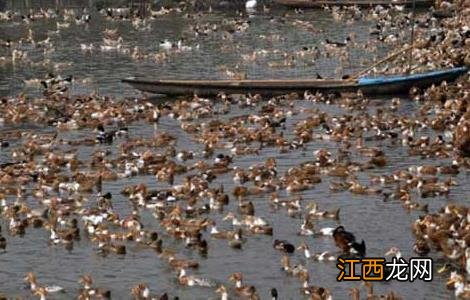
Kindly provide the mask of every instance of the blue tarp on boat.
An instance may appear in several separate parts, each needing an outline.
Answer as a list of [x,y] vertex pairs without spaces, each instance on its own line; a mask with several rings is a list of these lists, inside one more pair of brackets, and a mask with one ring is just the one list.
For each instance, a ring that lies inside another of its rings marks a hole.
[[358,84],[361,86],[375,85],[382,84],[391,83],[395,83],[403,81],[412,81],[419,80],[436,77],[446,74],[452,74],[456,75],[465,73],[467,71],[467,67],[459,67],[451,69],[435,71],[424,73],[407,75],[389,76],[367,77],[363,77],[358,79]]

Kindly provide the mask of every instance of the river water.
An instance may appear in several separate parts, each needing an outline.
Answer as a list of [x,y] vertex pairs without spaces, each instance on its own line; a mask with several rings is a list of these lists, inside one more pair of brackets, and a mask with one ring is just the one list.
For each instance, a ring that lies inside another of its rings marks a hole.
[[[128,21],[107,21],[92,10],[92,21],[86,26],[72,25],[51,38],[56,50],[48,56],[54,62],[71,62],[67,66],[55,69],[51,66],[34,66],[18,64],[6,64],[0,67],[0,95],[11,96],[23,91],[36,96],[41,91],[36,87],[25,86],[23,80],[45,76],[49,72],[73,75],[76,79],[71,88],[72,93],[81,94],[92,92],[119,97],[140,97],[139,93],[120,83],[121,78],[137,75],[174,78],[227,78],[222,66],[246,73],[248,78],[308,78],[319,72],[324,77],[338,76],[361,69],[362,65],[373,60],[375,54],[359,49],[351,49],[350,64],[344,66],[343,71],[335,73],[339,60],[322,58],[312,61],[297,59],[294,67],[276,67],[268,62],[283,62],[280,54],[269,54],[254,62],[243,62],[241,56],[260,49],[293,52],[305,47],[320,46],[325,39],[342,40],[351,32],[355,32],[357,44],[363,44],[371,38],[368,32],[372,23],[362,20],[350,23],[334,20],[328,11],[307,11],[299,15],[281,8],[273,8],[269,14],[259,10],[240,19],[251,21],[246,32],[235,33],[232,40],[222,40],[220,32],[197,38],[188,32],[189,26],[199,23],[215,24],[236,17],[234,9],[216,10],[211,13],[204,13],[195,21],[177,13],[161,16],[150,22],[152,28],[147,31],[136,31]],[[67,293],[50,297],[54,299],[69,299],[80,289],[77,280],[81,274],[91,273],[97,285],[111,289],[115,299],[130,299],[130,288],[139,282],[147,282],[153,292],[167,292],[182,299],[205,299],[217,297],[213,290],[202,288],[183,288],[177,284],[175,273],[152,252],[130,247],[125,257],[112,256],[102,257],[96,254],[91,243],[83,238],[70,253],[60,247],[47,246],[48,234],[45,230],[29,230],[24,238],[7,236],[9,251],[0,254],[0,292],[13,296],[31,297],[22,282],[24,275],[32,270],[37,274],[41,282],[58,284],[66,288]],[[257,214],[267,218],[274,228],[274,237],[260,236],[249,237],[242,251],[233,250],[222,240],[209,239],[209,256],[203,259],[180,243],[167,238],[164,245],[176,249],[185,256],[200,260],[201,268],[191,273],[227,283],[229,274],[238,271],[243,272],[246,282],[256,286],[262,299],[269,299],[269,289],[276,286],[282,299],[300,299],[298,280],[287,276],[280,270],[280,253],[272,247],[273,238],[286,239],[296,245],[305,240],[314,251],[337,251],[331,238],[307,238],[296,235],[301,220],[288,217],[286,213],[273,211],[268,204],[269,195],[250,197],[255,204]],[[346,192],[335,193],[329,190],[330,177],[325,176],[320,184],[299,194],[306,200],[314,200],[324,209],[341,208],[341,224],[367,243],[368,257],[380,257],[392,246],[399,247],[406,258],[414,256],[412,249],[414,238],[409,228],[421,212],[405,212],[399,201],[383,202],[381,195],[359,196]],[[193,47],[192,51],[175,54],[162,63],[146,60],[137,61],[122,53],[96,50],[90,55],[80,50],[80,43],[92,43],[99,48],[104,28],[117,28],[127,47],[139,46],[145,52],[157,51],[159,41],[166,39],[174,41],[184,37],[186,44]],[[449,299],[451,294],[445,287],[446,275],[437,274],[436,269],[443,263],[440,254],[432,253],[435,274],[432,282],[416,281],[412,283],[379,283],[374,285],[376,292],[382,293],[393,290],[406,299]],[[304,161],[313,160],[312,152],[320,148],[327,148],[334,152],[338,149],[338,143],[327,141],[308,143],[304,150],[281,153],[276,149],[264,148],[258,156],[237,156],[232,164],[246,168],[270,157],[276,157],[280,174]],[[384,149],[389,163],[385,168],[368,170],[359,174],[359,181],[367,183],[370,176],[390,173],[413,165],[449,163],[449,160],[424,159],[408,155],[406,149],[386,142],[369,142]],[[361,287],[358,283],[336,282],[338,271],[334,263],[308,263],[312,284],[330,288],[334,299],[346,299],[350,287]],[[123,216],[131,210],[129,203],[119,192],[123,186],[144,182],[152,188],[166,186],[155,182],[154,176],[140,176],[105,184],[103,190],[112,192],[116,210]],[[461,172],[456,178],[460,185],[453,188],[449,198],[440,197],[425,199],[433,212],[449,202],[464,203],[470,195],[467,173]],[[178,149],[200,151],[201,147],[182,131],[178,121],[163,117],[157,130],[170,132],[178,137]],[[0,25],[0,39],[17,40],[27,35],[27,27],[23,24],[14,24],[2,21]],[[37,20],[31,26],[36,41],[44,39],[48,30],[55,30],[55,20]],[[337,116],[351,113],[337,106],[298,101],[295,108],[314,107]],[[155,129],[147,124],[137,123],[129,125],[129,133],[134,137],[150,137]],[[419,105],[404,97],[398,112],[404,115],[416,114]],[[83,159],[99,148],[118,149],[119,143],[109,146],[84,147],[78,151]],[[389,99],[371,99],[369,109],[372,113],[389,105]],[[286,133],[291,131],[295,123],[306,118],[309,114],[301,113],[288,118]],[[214,184],[223,183],[228,191],[234,186],[230,176],[217,177]],[[223,215],[211,212],[211,216],[221,228],[229,229],[230,225],[222,220]],[[43,50],[31,49],[24,45],[33,61],[40,61]],[[156,222],[150,213],[143,214],[144,225],[150,228],[155,227]],[[233,108],[227,117],[251,113],[251,109]],[[0,151],[0,163],[10,160],[11,152],[7,149]],[[292,23],[297,19],[313,25],[309,30]],[[93,136],[89,129],[63,135]],[[320,221],[318,227],[337,226],[334,221]],[[295,253],[291,260],[303,262],[302,253]],[[225,211],[236,211],[236,201],[232,201]],[[48,132],[54,129],[34,126],[34,130]],[[8,50],[1,49],[0,56],[8,56]],[[177,176],[175,184],[181,183],[182,177]],[[150,101],[166,101],[172,99],[163,98]]]

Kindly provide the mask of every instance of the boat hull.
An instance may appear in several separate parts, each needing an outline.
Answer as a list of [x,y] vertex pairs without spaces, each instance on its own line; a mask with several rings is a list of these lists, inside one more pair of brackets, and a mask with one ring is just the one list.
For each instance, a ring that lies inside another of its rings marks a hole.
[[274,81],[259,81],[255,80],[251,81],[235,82],[224,81],[202,82],[191,81],[185,82],[171,82],[163,80],[151,81],[128,79],[124,79],[123,82],[130,84],[132,87],[145,92],[170,95],[189,95],[196,94],[202,96],[207,96],[216,95],[222,92],[229,94],[243,94],[280,95],[296,92],[303,92],[307,90],[313,91],[332,92],[349,92],[357,90],[355,82],[346,83],[328,84],[316,81],[299,81],[295,82],[283,81],[278,82]]
[[[295,8],[321,8],[325,6],[352,6],[367,7],[371,7],[379,5],[385,6],[394,5],[404,5],[409,7],[413,5],[413,0],[399,0],[395,1],[377,0],[274,0],[278,4]],[[420,7],[424,7],[432,5],[433,2],[429,0],[416,0],[415,6]]]
[[467,67],[460,67],[451,69],[435,71],[421,74],[416,74],[400,76],[394,76],[386,77],[386,76],[371,78],[362,78],[358,80],[358,88],[365,94],[371,94],[369,95],[381,94],[408,93],[410,89],[414,87],[419,88],[425,88],[435,84],[439,84],[444,81],[449,82],[453,81],[468,71]]
[[377,77],[369,78],[361,78],[357,80],[211,80],[150,80],[131,78],[124,79],[122,81],[141,91],[150,93],[172,95],[187,95],[212,96],[223,92],[227,94],[244,94],[279,95],[292,93],[294,92],[302,94],[307,90],[311,92],[336,93],[355,92],[359,90],[368,95],[380,95],[406,93],[413,87],[422,88],[445,81],[453,81],[468,70],[464,67],[446,70],[402,76]]

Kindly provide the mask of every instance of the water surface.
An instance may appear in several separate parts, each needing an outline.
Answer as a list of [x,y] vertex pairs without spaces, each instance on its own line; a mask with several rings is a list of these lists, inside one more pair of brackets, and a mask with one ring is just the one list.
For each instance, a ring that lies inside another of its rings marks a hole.
[[[249,17],[250,25],[246,32],[236,33],[230,41],[222,40],[220,32],[197,38],[188,33],[189,26],[198,23],[218,24],[225,19],[234,19],[234,10],[219,10],[202,16],[196,22],[176,13],[159,17],[151,22],[152,28],[148,31],[136,31],[128,21],[112,22],[99,17],[96,11],[92,11],[92,22],[86,26],[72,25],[52,38],[56,50],[48,57],[53,63],[70,61],[70,65],[60,68],[6,64],[0,67],[0,95],[11,96],[23,91],[38,96],[41,89],[24,86],[23,80],[45,76],[49,72],[72,75],[78,80],[70,87],[73,94],[97,92],[118,97],[138,97],[142,95],[119,82],[126,76],[142,75],[149,77],[184,78],[227,78],[226,74],[220,70],[224,66],[246,72],[248,78],[309,78],[319,73],[325,76],[338,76],[360,69],[362,60],[372,61],[376,54],[353,48],[350,64],[345,66],[343,72],[335,72],[339,64],[336,58],[328,59],[322,58],[310,63],[299,59],[294,67],[270,67],[268,62],[283,61],[282,57],[272,54],[253,63],[242,61],[242,55],[261,49],[293,52],[305,47],[320,46],[325,39],[343,40],[350,32],[355,32],[357,43],[362,44],[370,39],[368,31],[373,24],[362,19],[349,24],[333,20],[330,13],[323,11],[309,11],[297,16],[290,11],[284,22],[270,22],[271,15],[278,20],[287,11],[282,9],[273,9],[269,15],[259,10]],[[110,288],[116,299],[130,298],[130,288],[139,282],[147,282],[154,293],[166,291],[183,299],[204,299],[217,297],[213,291],[205,288],[183,288],[177,284],[175,273],[151,251],[137,249],[130,243],[126,257],[111,255],[104,258],[95,253],[94,245],[84,238],[69,252],[60,247],[47,246],[49,234],[44,230],[29,229],[24,238],[7,236],[8,252],[0,254],[0,291],[8,295],[29,297],[29,292],[23,289],[22,279],[27,271],[35,270],[41,282],[58,284],[66,288],[67,294],[52,297],[68,299],[79,289],[77,281],[81,274],[91,273],[97,285]],[[274,238],[264,235],[250,237],[241,252],[227,247],[226,241],[207,238],[209,242],[209,255],[205,259],[169,237],[165,238],[165,246],[175,248],[186,257],[200,260],[201,268],[191,273],[227,283],[229,274],[238,271],[243,272],[246,282],[256,286],[262,299],[268,299],[269,289],[276,286],[282,299],[300,299],[298,280],[286,276],[280,269],[280,253],[272,248],[273,238],[286,239],[297,245],[305,240],[314,251],[337,251],[331,238],[302,237],[297,235],[301,220],[289,218],[284,211],[274,212],[268,203],[269,195],[249,197],[255,203],[257,215],[267,218],[275,228]],[[417,212],[406,213],[399,201],[383,202],[381,196],[359,196],[344,192],[335,193],[330,191],[329,184],[334,178],[325,176],[316,188],[299,193],[306,201],[314,200],[324,209],[341,208],[341,224],[367,242],[368,256],[375,257],[382,256],[392,246],[398,246],[406,258],[414,256],[412,249],[414,239],[409,227],[421,213]],[[96,50],[90,55],[80,51],[80,43],[92,43],[99,47],[104,28],[117,28],[128,48],[138,46],[145,52],[157,52],[159,41],[164,39],[177,40],[184,37],[188,45],[200,49],[174,55],[160,64],[150,60],[135,61],[126,54]],[[307,145],[305,149],[284,153],[272,148],[264,148],[258,156],[235,157],[233,165],[245,168],[271,157],[276,157],[280,174],[304,161],[311,161],[315,150],[326,147],[336,154],[339,144],[331,141],[315,141]],[[445,288],[445,278],[435,272],[434,282],[399,283],[395,282],[375,284],[375,290],[381,294],[393,289],[406,299],[449,299],[451,294]],[[371,175],[386,174],[418,164],[437,164],[450,162],[409,156],[405,148],[385,142],[369,143],[378,146],[385,151],[389,163],[385,168],[359,173],[359,179],[366,184]],[[313,284],[331,289],[334,299],[348,298],[348,288],[360,286],[356,283],[336,282],[337,270],[334,263],[315,263],[309,262],[308,266]],[[140,176],[105,184],[103,190],[112,192],[116,210],[122,215],[129,213],[131,208],[128,201],[119,193],[123,186],[144,182],[151,188],[163,188],[168,186],[156,182],[153,176]],[[461,173],[456,178],[460,186],[453,188],[449,198],[439,197],[426,200],[432,212],[450,202],[464,203],[470,194],[467,174]],[[177,149],[201,151],[202,147],[193,141],[190,136],[181,130],[179,121],[164,117],[156,130],[169,132],[178,137]],[[0,22],[0,38],[16,40],[27,35],[27,25]],[[31,25],[36,41],[46,38],[47,30],[55,30],[55,21],[39,20]],[[155,129],[144,122],[129,125],[131,137],[151,137]],[[296,107],[315,107],[337,116],[351,113],[338,107],[299,101]],[[100,148],[108,147],[116,154],[120,141],[110,146],[83,147],[79,151],[81,159],[88,159],[89,154]],[[415,114],[419,105],[404,98],[399,113],[405,115]],[[216,186],[222,182],[228,191],[234,186],[230,175],[224,175],[217,178],[211,185]],[[371,100],[370,113],[389,104],[388,98]],[[286,133],[291,132],[295,123],[309,116],[302,113],[288,119]],[[34,61],[41,61],[43,53],[41,49],[24,47]],[[146,211],[143,215],[144,224],[150,228],[158,228],[157,221]],[[251,109],[243,109],[233,106],[227,118],[255,112]],[[51,133],[54,128],[25,124],[19,128]],[[64,138],[76,136],[95,136],[89,129],[77,132],[61,133]],[[210,213],[221,229],[232,228],[228,223],[222,221],[223,214]],[[306,30],[292,24],[295,19],[310,22],[315,30]],[[8,148],[0,151],[0,163],[11,160],[11,153]],[[319,221],[318,227],[337,226],[334,221]],[[226,211],[236,211],[237,202],[232,200]],[[440,261],[440,254],[432,253],[436,268]],[[296,253],[291,260],[303,262],[301,253]],[[279,35],[279,39],[270,40],[260,36]],[[0,57],[9,55],[8,50],[0,49]],[[177,176],[175,184],[181,183],[184,176]],[[2,130],[17,128],[9,125]]]

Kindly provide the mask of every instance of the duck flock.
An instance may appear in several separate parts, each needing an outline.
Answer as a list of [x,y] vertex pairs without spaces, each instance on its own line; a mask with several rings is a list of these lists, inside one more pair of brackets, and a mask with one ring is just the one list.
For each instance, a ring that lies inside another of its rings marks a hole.
[[[24,87],[37,87],[38,94],[12,93],[0,98],[0,299],[208,299],[409,299],[409,289],[393,289],[388,283],[336,282],[338,257],[430,257],[434,259],[434,282],[422,284],[419,289],[444,290],[440,295],[421,293],[419,297],[439,299],[452,295],[460,299],[470,299],[470,189],[470,84],[468,73],[455,82],[410,91],[409,95],[384,99],[369,99],[360,93],[338,95],[307,92],[270,98],[257,95],[227,95],[222,93],[213,98],[190,97],[159,101],[140,95],[131,98],[94,92],[80,96],[70,90],[74,84],[88,85],[91,79],[59,74],[74,62],[56,60],[61,36],[68,29],[83,30],[98,19],[108,23],[98,40],[75,44],[76,50],[86,56],[119,54],[121,58],[152,63],[155,67],[202,50],[207,36],[222,40],[221,54],[227,50],[239,52],[239,63],[219,68],[219,77],[247,78],[240,65],[263,64],[270,68],[287,68],[297,65],[313,66],[319,59],[337,59],[340,63],[334,73],[343,78],[354,50],[376,55],[380,49],[406,46],[407,30],[412,19],[410,10],[400,6],[376,7],[370,9],[325,7],[332,19],[350,26],[358,21],[369,21],[369,40],[362,42],[351,32],[343,41],[328,39],[292,50],[269,48],[246,51],[238,39],[252,28],[252,14],[261,14],[269,24],[286,24],[311,35],[322,31],[298,9],[277,11],[274,5],[251,0],[233,16],[217,22],[210,18],[216,9],[195,10],[184,1],[171,7],[105,8],[101,10],[40,8],[35,10],[0,12],[0,26],[19,27],[27,35],[15,40],[0,35],[0,74],[7,74],[12,69],[45,69],[42,78],[24,78]],[[470,6],[468,1],[437,1],[433,7],[416,15],[412,66],[405,54],[369,70],[377,74],[398,73],[410,67],[415,72],[470,64]],[[137,32],[152,32],[155,20],[170,16],[184,19],[184,35],[158,40],[154,49],[135,46],[120,32],[125,24]],[[112,272],[117,281],[109,281],[95,268],[89,269],[71,265],[78,252],[103,268],[116,263],[123,267]],[[45,264],[59,257],[61,268],[53,271],[35,262],[37,252],[47,256]],[[276,33],[258,36],[271,45],[286,38]],[[39,33],[34,24],[46,20],[54,27]],[[63,280],[64,267],[77,276]],[[397,242],[396,237],[410,235],[409,242]],[[408,232],[394,232],[393,228],[409,228]],[[404,215],[395,221],[387,214]],[[321,68],[314,76],[323,77]],[[26,244],[32,252],[23,253]]]

